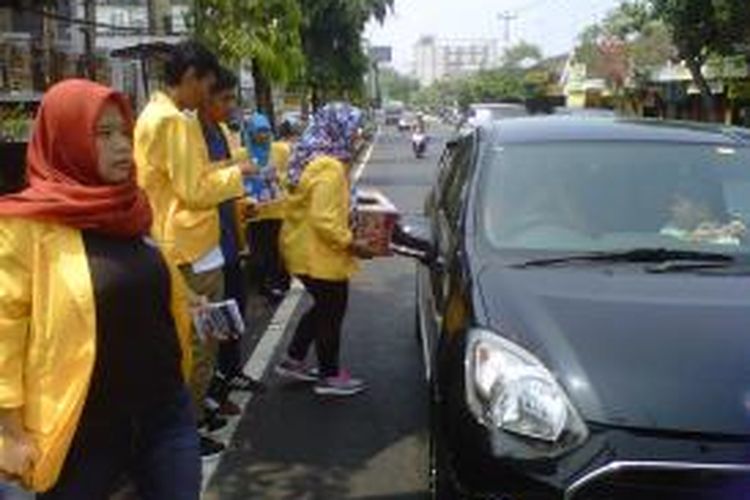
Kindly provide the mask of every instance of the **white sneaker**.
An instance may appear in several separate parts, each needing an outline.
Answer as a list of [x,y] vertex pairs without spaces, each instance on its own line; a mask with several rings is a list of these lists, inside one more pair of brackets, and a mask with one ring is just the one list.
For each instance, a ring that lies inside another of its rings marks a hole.
[[292,381],[303,382],[316,382],[319,378],[319,373],[317,368],[309,368],[302,362],[287,357],[275,367],[275,372],[276,374]]

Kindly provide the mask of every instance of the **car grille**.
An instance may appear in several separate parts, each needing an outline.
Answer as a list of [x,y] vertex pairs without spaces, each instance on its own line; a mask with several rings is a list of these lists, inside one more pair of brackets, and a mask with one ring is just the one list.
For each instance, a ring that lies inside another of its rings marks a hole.
[[631,464],[604,469],[602,473],[590,475],[589,479],[579,482],[566,496],[566,500],[745,500],[750,498],[750,467],[742,466],[728,466],[724,468],[714,465],[703,467],[692,464],[671,464],[660,468],[658,464],[650,464],[645,467],[641,464]]

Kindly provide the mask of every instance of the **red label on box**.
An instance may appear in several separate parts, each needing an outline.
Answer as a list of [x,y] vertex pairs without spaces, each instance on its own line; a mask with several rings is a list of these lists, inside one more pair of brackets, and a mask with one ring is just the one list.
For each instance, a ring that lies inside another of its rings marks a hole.
[[356,240],[365,244],[374,256],[391,256],[391,241],[394,229],[399,217],[399,213],[395,206],[381,193],[377,191],[364,191],[358,193],[355,219],[354,236]]

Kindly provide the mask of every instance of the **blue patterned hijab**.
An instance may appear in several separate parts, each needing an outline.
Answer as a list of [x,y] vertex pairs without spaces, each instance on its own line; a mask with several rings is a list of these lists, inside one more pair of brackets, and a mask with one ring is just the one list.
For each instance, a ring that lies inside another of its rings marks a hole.
[[315,114],[312,122],[305,131],[296,146],[289,164],[289,181],[292,187],[297,186],[307,165],[320,156],[332,156],[345,163],[351,161],[353,154],[352,141],[362,123],[363,115],[361,110],[346,103],[331,103],[318,110]]

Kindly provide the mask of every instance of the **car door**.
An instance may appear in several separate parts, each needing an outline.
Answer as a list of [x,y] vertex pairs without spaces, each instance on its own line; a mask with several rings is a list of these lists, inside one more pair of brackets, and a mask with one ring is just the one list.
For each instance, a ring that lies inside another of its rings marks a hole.
[[424,283],[428,297],[423,306],[430,314],[432,320],[427,329],[430,358],[434,359],[435,349],[439,342],[446,302],[451,285],[452,270],[456,267],[461,233],[461,220],[464,208],[466,189],[472,168],[474,143],[474,135],[469,135],[461,138],[449,145],[443,157],[443,164],[440,170],[432,201],[433,205],[430,215],[434,242],[439,264],[424,271],[428,274],[428,283]]

